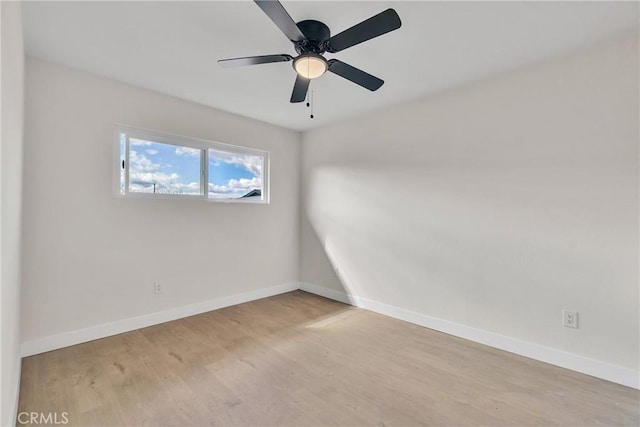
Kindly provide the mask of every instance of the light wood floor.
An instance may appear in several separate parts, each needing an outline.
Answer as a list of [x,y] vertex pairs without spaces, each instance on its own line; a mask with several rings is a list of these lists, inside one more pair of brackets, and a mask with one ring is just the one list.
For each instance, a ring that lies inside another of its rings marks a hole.
[[69,425],[118,426],[317,426],[324,425],[357,426],[477,425],[496,426],[555,425],[565,426],[618,425],[636,426],[640,423],[638,391],[521,357],[306,293],[297,291],[23,359],[19,411],[68,412]]

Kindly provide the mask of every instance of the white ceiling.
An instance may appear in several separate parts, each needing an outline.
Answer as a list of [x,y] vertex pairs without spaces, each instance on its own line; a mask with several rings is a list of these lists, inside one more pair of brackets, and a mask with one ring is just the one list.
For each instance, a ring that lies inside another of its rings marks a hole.
[[335,34],[389,7],[395,8],[404,23],[399,30],[328,57],[335,57],[385,80],[385,85],[376,92],[371,92],[330,73],[311,83],[315,98],[315,117],[312,121],[305,105],[288,103],[296,75],[289,62],[230,69],[222,69],[215,61],[222,58],[285,53],[295,55],[292,45],[262,11],[251,1],[213,2],[25,2],[23,6],[27,54],[160,92],[297,130],[305,130],[382,107],[450,88],[638,30],[639,2],[389,2],[283,1],[293,20],[315,19],[326,23]]

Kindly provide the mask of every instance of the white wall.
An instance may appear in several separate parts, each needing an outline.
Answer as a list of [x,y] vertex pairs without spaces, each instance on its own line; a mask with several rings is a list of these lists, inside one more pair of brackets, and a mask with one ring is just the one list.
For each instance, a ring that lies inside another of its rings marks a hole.
[[[298,187],[300,134],[287,130],[34,59],[27,61],[22,325],[23,341],[34,341],[62,333],[289,282],[304,281],[418,313],[637,370],[639,341],[638,240],[638,40],[625,40],[304,134],[302,155],[303,187]],[[115,122],[268,150],[272,165],[270,205],[242,205],[115,198],[112,194],[112,126]],[[580,311],[580,330],[559,326],[562,307]],[[164,294],[152,295],[153,280],[163,282]],[[303,211],[299,217],[298,193],[302,194]]]
[[1,105],[0,180],[1,184],[0,233],[1,240],[0,259],[1,282],[0,293],[1,351],[0,362],[1,402],[0,425],[15,425],[15,410],[17,406],[19,377],[20,373],[20,283],[22,164],[23,130],[24,58],[21,7],[19,2],[0,2],[1,24]]
[[[24,226],[24,279],[22,305],[23,340],[27,342],[62,333],[232,295],[296,281],[299,238],[298,176],[300,135],[295,132],[38,60],[28,58],[26,69],[26,98]],[[271,171],[271,201],[270,205],[217,203],[117,198],[112,193],[113,159],[113,124],[118,123],[270,151]],[[155,279],[161,281],[164,293],[155,296],[152,291]]]
[[[638,38],[631,38],[487,80],[343,123],[308,132],[303,137],[301,280],[409,311],[601,361],[637,372],[639,361],[638,139],[639,135],[638,62]],[[562,308],[579,311],[580,329],[561,327]]]

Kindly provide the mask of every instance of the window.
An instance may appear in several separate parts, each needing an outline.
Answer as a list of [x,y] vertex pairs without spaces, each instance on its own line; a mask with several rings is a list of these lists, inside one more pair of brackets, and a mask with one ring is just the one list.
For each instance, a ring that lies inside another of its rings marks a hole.
[[119,152],[117,176],[118,194],[124,196],[157,197],[243,202],[268,202],[267,186],[268,174],[268,152],[209,141],[123,126],[117,126],[115,134]]
[[133,138],[128,138],[129,165],[128,172],[128,191],[138,193],[197,195],[202,195],[201,169],[203,150]]

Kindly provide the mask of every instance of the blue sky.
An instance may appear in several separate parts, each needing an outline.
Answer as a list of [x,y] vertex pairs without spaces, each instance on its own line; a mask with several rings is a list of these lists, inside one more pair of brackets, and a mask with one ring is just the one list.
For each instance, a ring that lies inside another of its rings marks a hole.
[[[154,183],[156,193],[175,194],[185,194],[200,195],[202,191],[200,183],[200,169],[202,150],[130,138],[129,164],[129,191],[134,192],[154,192]],[[262,158],[258,156],[233,153],[209,149],[209,176],[208,189],[210,198],[238,198],[251,191],[262,186]],[[124,144],[121,144],[121,156],[124,156]]]

